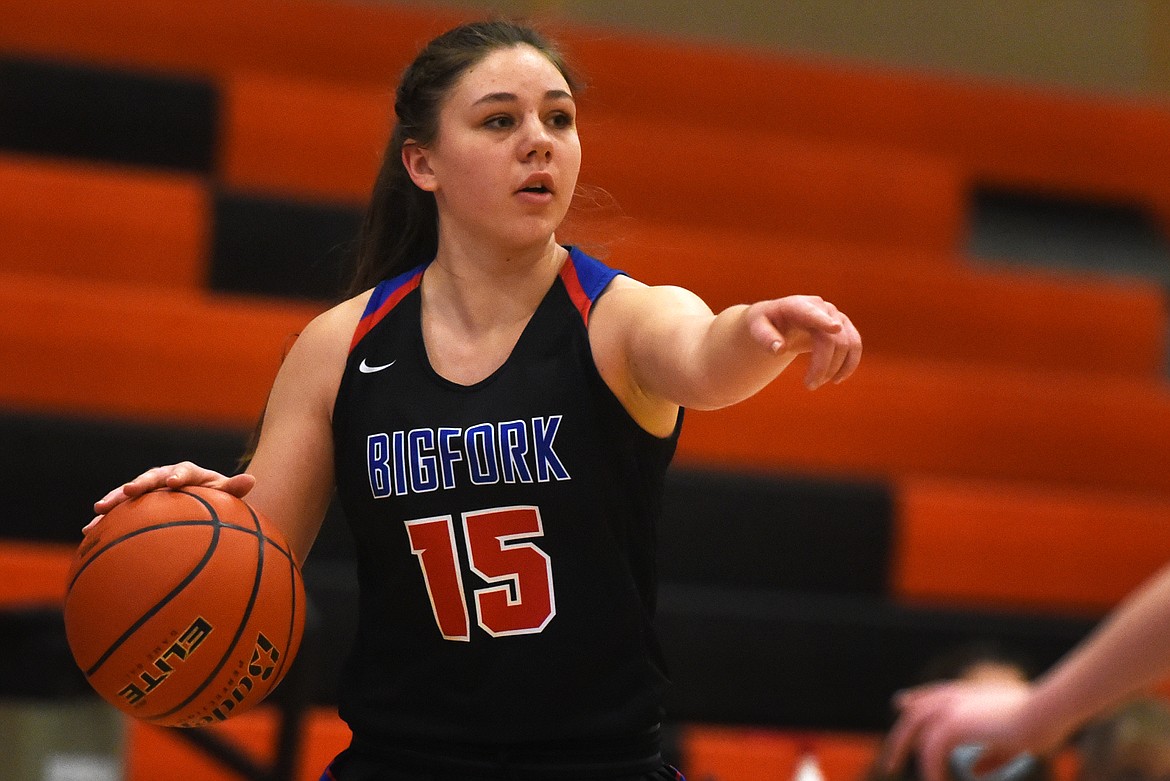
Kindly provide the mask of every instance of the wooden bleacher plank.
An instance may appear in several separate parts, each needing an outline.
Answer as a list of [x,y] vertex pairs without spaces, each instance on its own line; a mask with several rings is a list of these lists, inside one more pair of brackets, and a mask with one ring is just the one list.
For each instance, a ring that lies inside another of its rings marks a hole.
[[679,446],[677,463],[690,465],[717,464],[724,468],[791,470],[890,478],[914,474],[1039,482],[1170,493],[1170,472],[1165,469],[1165,447],[1170,438],[1170,389],[1163,382],[1061,372],[1028,371],[1001,367],[903,361],[872,355],[848,382],[809,393],[800,383],[805,365],[803,358],[757,396],[722,410],[689,414]]
[[392,84],[421,44],[469,15],[432,8],[389,8],[360,3],[339,3],[323,0],[53,0],[35,3],[0,3],[0,49],[14,52],[217,77],[241,69],[337,80]]
[[727,46],[682,42],[662,37],[603,35],[580,29],[565,35],[571,50],[590,77],[591,95],[606,111],[657,116],[682,106],[699,106],[702,120],[733,132],[745,126],[824,140],[888,145],[952,159],[970,183],[1014,185],[1067,194],[1136,201],[1167,209],[1170,197],[1170,108],[1153,101],[1078,93],[975,79],[915,73],[888,67],[758,53]]
[[[1011,185],[1159,204],[1164,210],[1170,202],[1170,109],[1152,102],[899,71],[894,68],[773,55],[736,48],[557,23],[554,29],[592,85],[585,99],[604,111],[657,118],[688,105],[703,122],[738,132],[747,127],[841,143],[882,145],[954,159],[967,181]],[[331,80],[390,85],[423,41],[471,15],[453,10],[378,7],[311,0],[157,0],[128,3],[118,0],[47,0],[34,4],[8,3],[0,7],[0,50],[218,76],[243,69]]]
[[[592,85],[583,100],[605,112],[653,120],[681,106],[694,106],[697,120],[738,136],[745,127],[827,143],[889,147],[953,160],[964,183],[998,184],[1148,203],[1165,210],[1170,202],[1170,109],[1150,102],[918,74],[887,68],[768,55],[735,48],[559,24],[554,27]],[[159,0],[126,4],[120,0],[48,0],[34,5],[9,3],[0,8],[0,48],[14,53],[85,59],[103,63],[220,76],[239,70],[259,70],[290,76],[390,86],[421,43],[469,15],[459,12],[330,3],[319,0]]]
[[372,189],[392,122],[393,95],[391,86],[341,85],[303,79],[295,80],[262,74],[238,72],[223,78],[223,120],[219,177],[227,186],[240,190],[364,203]]
[[27,275],[0,276],[0,309],[7,315],[0,322],[0,362],[20,370],[0,373],[0,404],[16,409],[187,423],[201,423],[249,428],[259,416],[282,356],[295,334],[320,310],[320,306],[160,290],[144,291],[133,286],[94,283]]
[[794,293],[819,295],[837,305],[854,320],[862,334],[867,354],[938,361],[1002,364],[1024,368],[1125,374],[1148,378],[1163,376],[1169,317],[1165,292],[1156,283],[1114,279],[1086,273],[1065,273],[964,263],[956,257],[835,242],[811,241],[777,236],[637,223],[629,227],[611,226],[617,238],[600,248],[609,263],[650,284],[678,284],[699,294],[716,311],[734,304]]
[[[914,473],[1075,483],[1091,486],[1168,491],[1170,480],[1160,457],[1170,436],[1170,392],[1162,383],[1125,377],[899,360],[872,354],[850,382],[808,394],[799,384],[804,359],[756,397],[721,411],[691,413],[680,446],[679,463],[760,470],[777,469],[884,477]],[[159,292],[147,297],[125,288],[9,275],[0,286],[0,304],[9,316],[0,322],[0,359],[23,370],[1,375],[0,401],[14,407],[248,427],[259,413],[286,342],[319,309],[315,306]]]
[[624,214],[636,220],[662,221],[682,225],[761,230],[794,235],[950,252],[960,245],[966,197],[958,170],[942,159],[863,144],[837,144],[742,129],[730,136],[725,130],[614,115],[589,116],[583,115],[580,128],[584,159],[579,183],[608,191]]
[[897,481],[896,548],[890,573],[892,594],[905,601],[989,606],[1007,609],[1104,613],[1170,560],[1170,496],[1016,485],[1004,482],[944,481],[908,478]]
[[31,605],[59,605],[63,603],[66,588],[67,574],[76,546],[67,544],[0,539],[0,610],[9,610]]
[[0,154],[0,271],[64,275],[74,279],[129,282],[153,288],[197,288],[205,279],[210,223],[210,200],[205,181],[198,177],[69,161]]

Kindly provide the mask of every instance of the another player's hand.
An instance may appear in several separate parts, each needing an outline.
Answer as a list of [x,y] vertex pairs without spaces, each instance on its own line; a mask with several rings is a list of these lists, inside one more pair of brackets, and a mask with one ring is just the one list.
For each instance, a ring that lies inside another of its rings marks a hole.
[[216,471],[201,467],[189,461],[153,468],[111,491],[94,505],[96,516],[82,531],[88,531],[107,513],[123,501],[159,489],[198,485],[218,489],[239,497],[245,496],[254,486],[255,478],[251,475],[243,473],[228,477]]
[[803,384],[811,391],[830,381],[838,384],[852,374],[859,364],[862,351],[861,337],[849,318],[832,304],[816,296],[802,296],[798,295],[758,302],[749,307],[748,314],[751,334],[759,343],[773,352],[811,353]]
[[978,744],[984,751],[974,770],[980,775],[990,772],[1026,750],[1040,755],[1053,749],[1044,738],[1025,734],[1019,725],[1021,714],[1032,689],[1027,683],[1001,682],[990,683],[948,682],[924,686],[902,692],[894,700],[900,715],[889,735],[883,754],[884,769],[890,775],[900,769],[912,754],[916,756],[924,781],[948,781],[947,762],[955,746],[966,744]]

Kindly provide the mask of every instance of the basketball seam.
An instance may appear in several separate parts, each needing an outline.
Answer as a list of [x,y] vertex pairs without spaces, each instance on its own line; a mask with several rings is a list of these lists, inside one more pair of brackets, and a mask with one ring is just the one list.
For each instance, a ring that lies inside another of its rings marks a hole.
[[[119,637],[113,643],[85,673],[87,678],[92,676],[127,640],[189,585],[202,571],[210,560],[217,546],[221,527],[215,524],[211,541],[201,560],[189,574],[173,589],[137,620]],[[209,509],[214,514],[214,510],[208,505]]]
[[[264,533],[254,510],[245,503],[256,527],[255,535],[259,543],[256,570],[251,593],[243,616],[230,642],[218,663],[201,684],[192,691],[185,700],[167,711],[149,716],[141,716],[144,720],[155,721],[168,717],[183,709],[203,693],[216,678],[233,654],[247,626],[258,598],[263,574],[267,537]],[[189,494],[204,504],[218,521],[218,515],[210,504],[196,494]]]
[[78,569],[67,586],[66,597],[72,591],[74,586],[81,575],[100,555],[107,552],[114,546],[144,534],[175,526],[217,526],[214,521],[206,519],[189,519],[178,521],[170,521],[134,530],[115,539],[93,552]]

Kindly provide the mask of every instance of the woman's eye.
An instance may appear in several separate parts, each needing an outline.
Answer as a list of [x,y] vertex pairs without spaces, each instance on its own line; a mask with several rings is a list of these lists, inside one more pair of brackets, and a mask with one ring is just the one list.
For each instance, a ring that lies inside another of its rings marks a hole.
[[504,115],[492,117],[485,121],[484,125],[489,128],[496,129],[505,129],[511,127],[513,123],[511,117]]
[[574,124],[574,119],[572,115],[566,113],[558,112],[551,117],[549,121],[556,128],[561,129],[570,127]]

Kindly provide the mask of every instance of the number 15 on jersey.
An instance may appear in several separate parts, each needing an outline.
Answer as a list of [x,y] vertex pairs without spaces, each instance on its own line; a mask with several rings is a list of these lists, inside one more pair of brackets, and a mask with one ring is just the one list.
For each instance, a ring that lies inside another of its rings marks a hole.
[[[493,637],[540,633],[556,614],[551,562],[548,555],[530,540],[544,535],[539,508],[532,506],[512,506],[463,513],[460,531],[466,544],[468,570],[489,585],[474,589],[472,593],[478,626]],[[450,515],[405,521],[412,552],[418,558],[437,626],[444,639],[456,641],[470,641],[470,618],[464,583],[464,572],[456,542],[456,523]]]

